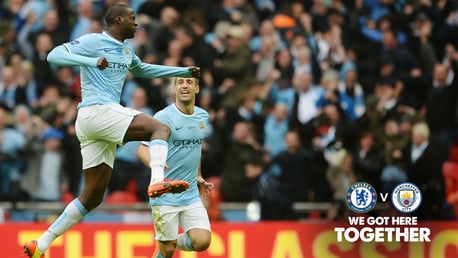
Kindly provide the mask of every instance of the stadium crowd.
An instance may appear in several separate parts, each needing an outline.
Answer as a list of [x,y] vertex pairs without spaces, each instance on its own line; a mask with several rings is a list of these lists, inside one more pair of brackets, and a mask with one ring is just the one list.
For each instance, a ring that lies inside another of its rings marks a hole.
[[[133,43],[140,59],[149,63],[177,66],[200,66],[201,75],[198,104],[211,114],[211,125],[203,144],[202,175],[219,183],[217,189],[222,201],[233,202],[261,201],[263,219],[296,219],[291,204],[295,202],[331,202],[336,205],[329,213],[329,219],[337,219],[344,215],[347,190],[353,182],[364,181],[372,184],[377,191],[390,192],[397,183],[409,181],[419,186],[424,194],[423,204],[417,213],[420,219],[453,219],[455,215],[447,202],[442,165],[448,160],[451,149],[458,145],[458,1],[432,0],[218,0],[144,0],[126,1],[104,0],[6,0],[0,8],[0,201],[61,201],[64,195],[78,195],[81,188],[81,155],[74,127],[76,108],[81,96],[78,69],[54,66],[46,61],[47,54],[54,46],[74,40],[86,33],[103,31],[103,11],[114,3],[127,2],[135,9],[138,26]],[[135,190],[137,201],[145,201],[149,171],[137,158],[136,153],[139,143],[133,142],[119,147],[108,194],[118,191]],[[122,94],[123,104],[152,115],[174,100],[168,78],[148,80],[128,78]]]

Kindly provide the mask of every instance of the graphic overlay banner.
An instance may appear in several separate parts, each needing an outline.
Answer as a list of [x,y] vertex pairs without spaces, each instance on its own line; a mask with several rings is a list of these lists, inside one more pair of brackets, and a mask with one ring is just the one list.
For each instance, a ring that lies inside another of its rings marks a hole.
[[[187,252],[177,252],[174,257],[181,258],[208,258],[212,257],[241,258],[263,257],[272,258],[308,258],[312,257],[341,258],[391,257],[416,258],[449,258],[458,257],[458,223],[452,222],[418,222],[418,227],[429,226],[431,233],[429,237],[431,242],[378,242],[374,241],[366,242],[360,240],[352,242],[346,241],[338,242],[334,228],[347,226],[348,222],[341,223],[319,222],[280,222],[236,223],[212,222],[212,243],[209,249],[203,253]],[[47,258],[150,258],[156,247],[152,225],[134,225],[83,223],[77,225],[63,236],[57,239],[47,253]],[[21,223],[0,224],[0,239],[2,243],[2,257],[9,258],[23,257],[21,244],[37,237],[46,229],[48,225]],[[373,223],[378,223],[376,218]]]
[[[401,242],[406,243],[427,242],[431,242],[430,236],[431,232],[429,227],[419,227],[417,217],[408,215],[420,206],[422,199],[422,195],[420,189],[415,185],[408,182],[397,185],[392,191],[391,196],[392,206],[400,212],[403,216],[381,216],[377,217],[369,216],[352,216],[348,217],[348,227],[335,227],[334,230],[337,234],[337,242],[345,241],[352,242]],[[377,193],[373,186],[365,182],[357,182],[349,187],[347,194],[347,205],[355,214],[365,214],[374,208],[377,202]]]

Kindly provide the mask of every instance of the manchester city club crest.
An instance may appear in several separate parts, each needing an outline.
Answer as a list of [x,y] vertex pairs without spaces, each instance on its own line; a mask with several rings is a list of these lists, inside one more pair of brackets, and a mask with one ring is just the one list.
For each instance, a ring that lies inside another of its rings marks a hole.
[[420,189],[415,185],[411,183],[407,182],[406,183],[402,183],[395,187],[392,193],[392,204],[397,210],[401,212],[408,213],[412,212],[418,208],[421,204],[422,196]]
[[377,194],[374,188],[369,184],[365,182],[358,182],[349,187],[347,194],[347,204],[349,208],[353,211],[357,213],[364,213],[368,212],[374,208],[377,201]]

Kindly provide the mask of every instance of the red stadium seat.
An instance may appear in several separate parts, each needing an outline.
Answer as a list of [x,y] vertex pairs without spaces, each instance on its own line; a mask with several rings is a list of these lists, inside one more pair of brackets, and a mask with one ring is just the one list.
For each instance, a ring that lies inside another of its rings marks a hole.
[[127,184],[126,189],[126,191],[134,193],[137,193],[137,183],[135,179],[130,179]]
[[458,145],[455,144],[451,146],[449,154],[449,160],[452,161],[458,162]]
[[67,192],[63,192],[61,196],[61,202],[65,204],[67,204],[74,200],[75,198],[75,197],[71,192],[65,191]]
[[443,169],[442,170],[445,182],[445,192],[447,200],[450,204],[454,206],[455,212],[458,216],[458,162],[454,161],[445,161],[443,165]]
[[134,203],[138,202],[138,198],[137,198],[136,194],[128,191],[114,191],[106,197],[105,202],[108,204],[127,204]]

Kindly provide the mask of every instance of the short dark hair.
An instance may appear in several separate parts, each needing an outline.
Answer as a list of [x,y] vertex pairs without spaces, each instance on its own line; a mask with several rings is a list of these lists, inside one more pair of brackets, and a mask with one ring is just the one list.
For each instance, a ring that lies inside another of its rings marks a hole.
[[[172,77],[171,79],[172,85],[176,85],[178,78],[183,78],[181,77]],[[190,77],[190,78],[194,79],[196,86],[199,86],[199,80],[198,78]]]
[[125,4],[115,4],[108,9],[105,15],[105,22],[107,26],[109,26],[115,24],[116,17],[126,15],[129,9],[131,9],[131,7]]

